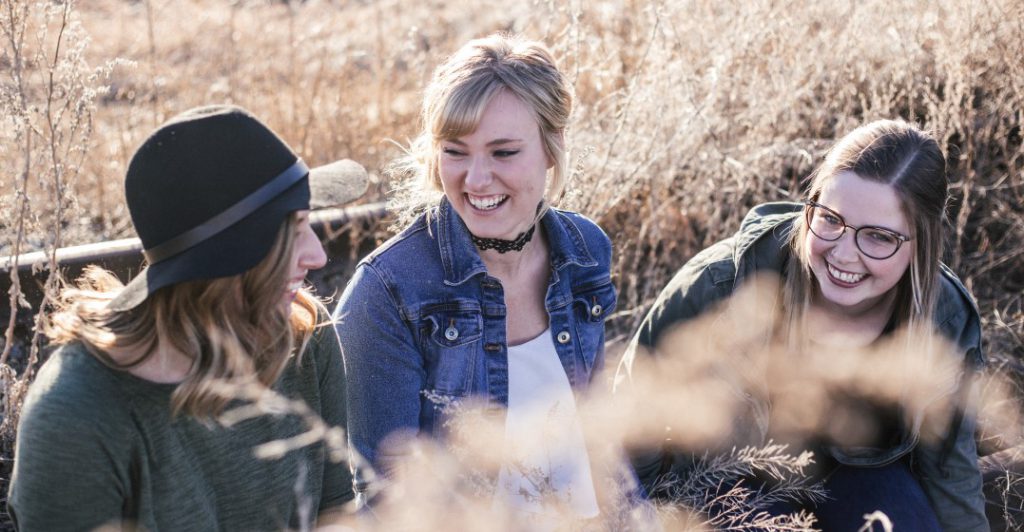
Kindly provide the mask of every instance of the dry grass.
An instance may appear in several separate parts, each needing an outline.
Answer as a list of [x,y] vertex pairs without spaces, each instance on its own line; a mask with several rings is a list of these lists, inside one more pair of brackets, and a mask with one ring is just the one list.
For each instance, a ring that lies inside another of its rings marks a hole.
[[[612,352],[635,327],[651,301],[679,265],[704,246],[733,232],[747,208],[761,201],[798,198],[801,182],[834,139],[866,120],[902,116],[935,132],[947,148],[952,180],[948,261],[980,300],[990,360],[1018,378],[1006,385],[1020,397],[1024,338],[1024,150],[1021,130],[1024,94],[1024,4],[1016,0],[814,2],[809,0],[724,2],[646,0],[491,2],[470,9],[457,2],[423,1],[200,2],[196,0],[92,0],[78,4],[65,25],[63,6],[44,1],[2,0],[0,18],[6,25],[0,60],[0,255],[132,235],[120,184],[129,155],[152,127],[189,106],[224,101],[245,105],[264,119],[313,164],[348,155],[378,174],[399,152],[386,138],[403,142],[417,133],[419,94],[435,64],[468,39],[502,29],[547,41],[574,82],[579,103],[569,144],[577,172],[561,205],[590,215],[613,236],[620,311],[610,321]],[[5,420],[10,424],[17,405],[14,381],[28,382],[6,368]],[[391,183],[378,176],[368,200],[384,199]],[[999,429],[1003,442],[1019,442],[1019,424]],[[363,237],[380,240],[387,236],[386,223]]]

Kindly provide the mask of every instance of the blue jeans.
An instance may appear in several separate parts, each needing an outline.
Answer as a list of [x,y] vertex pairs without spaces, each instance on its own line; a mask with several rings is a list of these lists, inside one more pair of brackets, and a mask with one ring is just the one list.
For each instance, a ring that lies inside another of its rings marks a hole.
[[[918,480],[910,470],[905,460],[899,460],[886,466],[874,468],[837,465],[825,476],[825,488],[830,498],[821,504],[778,503],[769,508],[768,512],[774,515],[790,513],[803,509],[812,512],[818,519],[817,527],[826,532],[845,531],[856,532],[865,522],[864,516],[880,510],[891,520],[894,530],[901,532],[942,532],[936,515]],[[877,523],[872,530],[883,530]]]

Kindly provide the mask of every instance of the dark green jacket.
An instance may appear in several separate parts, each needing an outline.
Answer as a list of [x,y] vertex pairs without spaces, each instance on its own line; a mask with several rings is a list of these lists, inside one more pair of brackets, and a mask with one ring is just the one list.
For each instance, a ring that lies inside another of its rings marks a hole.
[[[700,252],[684,265],[662,291],[628,348],[618,369],[617,386],[628,385],[632,365],[637,353],[648,352],[657,345],[661,335],[677,324],[692,319],[731,295],[737,287],[757,273],[774,272],[783,275],[789,258],[788,241],[793,222],[801,214],[802,204],[780,202],[759,205],[750,211],[736,234]],[[863,449],[859,452],[849,449],[830,448],[830,453],[842,464],[865,467],[885,465],[912,452],[913,468],[945,529],[952,531],[987,530],[974,434],[975,420],[959,411],[948,434],[939,435],[943,445],[926,445],[920,442],[921,423],[925,412],[914,412],[911,427],[897,444],[888,449]],[[949,391],[964,401],[970,391],[971,375],[983,365],[980,319],[972,298],[957,277],[943,265],[941,269],[942,280],[935,318],[937,329],[957,345],[964,356],[964,370]],[[670,452],[638,453],[631,457],[641,483],[649,491],[659,475],[673,467]],[[748,396],[751,407],[744,420],[750,430],[764,438],[767,430],[767,409]]]

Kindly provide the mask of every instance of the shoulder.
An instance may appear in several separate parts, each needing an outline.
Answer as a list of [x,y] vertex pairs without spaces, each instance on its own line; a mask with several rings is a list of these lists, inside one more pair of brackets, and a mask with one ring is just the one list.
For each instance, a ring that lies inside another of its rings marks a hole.
[[764,203],[755,206],[748,211],[741,224],[740,232],[756,232],[763,233],[763,230],[795,218],[803,209],[803,204],[798,202],[781,201]]
[[756,205],[745,216],[738,231],[731,237],[719,241],[700,251],[682,266],[670,284],[676,290],[685,290],[695,286],[703,288],[726,287],[731,291],[741,268],[751,267],[758,271],[767,268],[779,270],[787,252],[786,248],[793,222],[802,210],[802,204],[790,202],[774,202]]
[[[428,223],[422,216],[399,233],[389,239],[360,261],[348,282],[339,302],[341,306],[353,304],[352,298],[379,298],[383,295],[384,299],[396,302],[401,299],[401,293],[413,284],[438,284],[445,276],[435,219]],[[365,304],[379,304],[383,301],[364,301]],[[417,282],[410,283],[413,278]]]
[[696,254],[679,269],[663,290],[662,295],[671,298],[696,298],[698,308],[717,300],[731,293],[736,280],[736,265],[734,259],[736,244],[736,237],[730,237],[715,243]]
[[94,357],[81,343],[74,342],[62,346],[52,353],[31,385],[26,405],[29,410],[38,405],[72,409],[76,413],[90,410],[95,407],[116,408],[123,403],[126,397],[121,385],[121,377],[116,370],[107,367]]
[[431,219],[429,224],[426,215],[422,215],[397,234],[388,239],[360,261],[360,265],[370,265],[374,267],[383,267],[403,261],[414,255],[420,255],[433,249],[436,255],[436,218]]
[[794,222],[800,215],[804,204],[791,202],[770,202],[755,206],[746,214],[735,236],[737,254],[756,252],[765,253],[764,248],[773,250],[784,246],[789,239]]
[[612,244],[610,239],[601,227],[591,219],[586,216],[576,212],[552,208],[550,212],[555,223],[562,228],[581,255],[589,255],[598,261],[601,265],[609,266],[612,253]]
[[736,233],[705,248],[686,262],[663,288],[638,332],[637,342],[650,346],[655,345],[662,333],[678,323],[694,318],[728,297],[745,276],[764,270],[781,271],[787,252],[786,244],[792,224],[802,207],[799,203],[777,202],[758,205],[748,212]]
[[318,321],[305,344],[300,356],[292,357],[275,386],[287,395],[300,397],[320,415],[324,415],[325,397],[333,397],[337,400],[344,401],[336,398],[338,393],[344,393],[344,376],[343,357],[335,323],[325,316],[318,314]]
[[131,425],[131,398],[122,385],[122,377],[116,371],[103,365],[79,343],[71,343],[61,347],[50,356],[31,385],[21,415],[19,426],[19,441],[32,441],[28,446],[39,445],[46,447],[56,444],[67,445],[67,438],[82,442],[89,442],[99,438],[107,446],[114,442],[127,443],[117,435]]
[[339,345],[339,338],[331,316],[319,312],[317,316],[317,322],[303,351],[304,356],[310,356],[320,366],[326,365],[329,358],[338,355],[340,350]]
[[560,223],[572,229],[576,230],[587,243],[604,244],[610,245],[610,239],[601,227],[594,221],[585,215],[572,211],[557,209],[552,208],[551,211]]
[[[943,335],[956,342],[961,349],[967,350],[974,349],[980,357],[981,337],[980,315],[973,297],[955,273],[944,264],[940,264],[939,283],[934,318],[935,325]],[[979,358],[976,362],[981,363]]]
[[[714,244],[698,253],[682,266],[662,289],[642,323],[633,342],[650,347],[656,346],[663,334],[678,324],[694,318],[731,294],[735,283],[736,270],[733,258],[735,238],[728,238]],[[631,346],[630,351],[635,350],[635,346]]]
[[[440,255],[437,240],[436,222],[432,219],[429,225],[425,215],[421,215],[397,234],[387,240],[359,261],[353,274],[346,286],[346,293],[352,290],[362,290],[367,288],[367,277],[392,288],[398,278],[407,273],[410,264],[414,264],[422,270],[435,263],[440,269]],[[342,301],[346,300],[346,295],[342,294]]]
[[772,202],[758,205],[751,209],[744,218],[739,229],[733,237],[733,259],[736,276],[741,279],[763,272],[772,272],[782,275],[790,255],[789,244],[794,226],[803,209],[803,204],[791,202]]

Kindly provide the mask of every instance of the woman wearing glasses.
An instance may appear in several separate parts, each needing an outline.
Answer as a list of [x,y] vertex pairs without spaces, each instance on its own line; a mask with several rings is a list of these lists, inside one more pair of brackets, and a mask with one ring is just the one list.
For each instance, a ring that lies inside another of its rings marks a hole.
[[[684,357],[683,348],[662,341],[673,326],[696,318],[757,274],[769,272],[781,275],[775,326],[770,334],[782,345],[816,349],[819,356],[851,347],[874,347],[899,330],[935,330],[956,346],[956,382],[922,405],[865,403],[859,406],[874,422],[875,432],[867,440],[854,443],[813,437],[811,447],[830,500],[813,504],[776,504],[769,511],[783,513],[803,508],[814,513],[823,530],[857,530],[866,515],[881,509],[899,530],[987,530],[974,436],[975,420],[962,414],[971,374],[982,364],[979,316],[970,295],[953,273],[940,263],[947,188],[944,159],[936,140],[905,122],[884,120],[867,124],[846,135],[831,150],[811,180],[806,202],[761,204],[747,215],[737,235],[700,252],[675,275],[643,322],[619,367],[619,385],[629,387],[639,352]],[[668,471],[686,476],[687,454],[659,450],[633,453],[632,460],[642,484],[652,496]],[[767,394],[743,393],[748,410],[739,418],[764,441],[772,437],[775,417],[770,382]],[[943,423],[927,424],[940,403],[956,406]],[[940,426],[933,439],[923,433]]]

